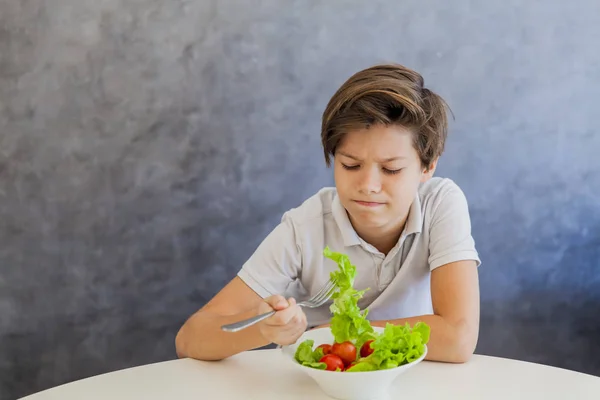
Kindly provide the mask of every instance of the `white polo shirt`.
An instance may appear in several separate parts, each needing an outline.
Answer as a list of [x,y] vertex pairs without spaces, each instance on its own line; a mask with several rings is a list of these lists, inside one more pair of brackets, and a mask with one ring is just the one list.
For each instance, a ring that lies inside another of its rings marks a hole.
[[[264,240],[239,271],[238,276],[251,288],[263,298],[276,294],[293,297],[299,301],[306,299],[315,294],[328,281],[330,272],[337,269],[335,262],[323,256],[323,250],[327,245],[333,251],[347,254],[357,270],[354,288],[359,290],[370,288],[359,302],[359,307],[369,309],[368,319],[373,320],[395,319],[433,313],[430,289],[430,277],[431,271],[445,264],[461,260],[475,260],[479,267],[480,262],[471,233],[471,225],[467,202],[462,190],[450,179],[434,177],[421,185],[410,209],[403,233],[395,246],[386,256],[360,238],[353,228],[346,212],[338,198],[335,188],[323,188],[299,206],[285,213],[280,223]],[[329,309],[330,302],[317,309],[304,309],[310,326],[328,323],[331,317]]]

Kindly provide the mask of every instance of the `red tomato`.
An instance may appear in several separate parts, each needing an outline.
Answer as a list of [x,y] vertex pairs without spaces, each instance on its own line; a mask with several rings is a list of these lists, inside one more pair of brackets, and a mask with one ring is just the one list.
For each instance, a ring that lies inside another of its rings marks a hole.
[[346,371],[352,367],[357,363],[355,362],[353,362],[347,366],[344,370],[345,371]]
[[370,340],[366,342],[365,342],[361,348],[360,352],[360,356],[362,357],[366,357],[373,353],[374,350],[372,349],[370,345],[373,341],[374,340]]
[[327,366],[326,370],[332,371],[336,371],[338,369],[341,371],[345,370],[344,369],[344,364],[341,358],[336,355],[331,354],[327,354],[320,359],[320,362],[324,362]]
[[332,346],[329,344],[322,344],[317,347],[317,349],[320,348],[324,349],[323,350],[323,354],[326,355],[330,353],[331,351]]
[[356,347],[349,341],[341,343],[336,343],[332,346],[331,350],[331,354],[337,355],[341,358],[345,365],[349,365],[356,360],[357,352]]

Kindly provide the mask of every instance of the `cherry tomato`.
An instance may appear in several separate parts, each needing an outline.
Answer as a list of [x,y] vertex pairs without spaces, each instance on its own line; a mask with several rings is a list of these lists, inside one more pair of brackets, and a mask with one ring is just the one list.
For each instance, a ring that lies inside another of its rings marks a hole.
[[345,365],[349,365],[356,360],[357,352],[356,347],[349,341],[341,343],[336,343],[332,346],[330,354],[338,355],[341,358]]
[[324,349],[323,350],[323,354],[326,355],[330,353],[331,351],[332,346],[329,344],[322,344],[317,347],[317,349],[320,348]]
[[372,349],[370,345],[373,341],[374,340],[370,340],[366,342],[365,342],[361,348],[360,352],[360,356],[362,357],[366,357],[373,353],[374,350]]
[[320,363],[321,361],[327,365],[326,370],[333,371],[337,371],[338,369],[343,372],[344,368],[344,364],[341,358],[336,355],[332,354],[327,354],[320,359]]

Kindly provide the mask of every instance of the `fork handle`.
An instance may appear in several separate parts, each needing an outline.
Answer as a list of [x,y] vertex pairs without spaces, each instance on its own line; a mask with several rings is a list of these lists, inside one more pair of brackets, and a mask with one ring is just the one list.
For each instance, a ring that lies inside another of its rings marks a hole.
[[236,332],[243,329],[253,325],[273,315],[277,311],[273,310],[272,311],[252,317],[251,318],[234,323],[222,326],[221,329],[228,332]]

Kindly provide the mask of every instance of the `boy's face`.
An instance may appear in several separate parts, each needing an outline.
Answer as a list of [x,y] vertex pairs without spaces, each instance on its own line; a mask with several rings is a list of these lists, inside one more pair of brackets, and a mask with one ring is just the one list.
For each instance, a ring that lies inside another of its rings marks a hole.
[[421,164],[419,156],[413,145],[412,132],[400,126],[373,125],[368,129],[362,129],[348,132],[337,146],[334,163],[334,173],[337,191],[342,204],[345,208],[354,227],[358,232],[375,233],[379,231],[388,232],[402,229],[410,207],[414,199],[420,183],[430,179],[435,169],[435,162],[428,171]]

